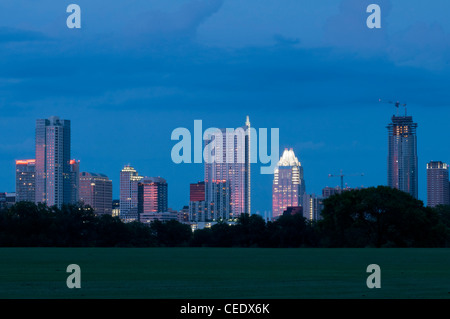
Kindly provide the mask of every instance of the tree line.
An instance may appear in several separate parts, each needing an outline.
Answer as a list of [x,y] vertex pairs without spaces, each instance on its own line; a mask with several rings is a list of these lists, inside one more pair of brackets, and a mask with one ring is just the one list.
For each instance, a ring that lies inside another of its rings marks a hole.
[[205,247],[389,247],[450,247],[450,206],[425,207],[422,202],[401,191],[383,186],[348,191],[325,198],[321,219],[312,223],[299,214],[284,214],[274,221],[266,221],[258,215],[241,215],[235,224],[231,225],[224,222],[219,222],[211,227],[192,231],[190,226],[174,220],[165,222],[155,221],[147,225],[139,222],[123,223],[119,218],[108,215],[97,216],[90,206],[74,205],[64,205],[60,208],[26,202],[19,202],[9,208],[0,210],[0,247]]

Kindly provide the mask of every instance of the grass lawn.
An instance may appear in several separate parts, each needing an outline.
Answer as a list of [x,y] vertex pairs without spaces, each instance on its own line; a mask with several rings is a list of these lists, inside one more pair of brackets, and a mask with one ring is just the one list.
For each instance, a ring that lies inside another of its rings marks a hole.
[[[293,249],[211,248],[0,248],[0,298],[127,298],[232,299],[249,298],[253,299],[346,298],[424,298],[450,299],[450,249]],[[81,289],[69,289],[66,285],[66,267],[70,264],[78,264],[81,268]],[[381,288],[369,289],[366,285],[367,274],[366,269],[369,264],[378,264],[381,268]]]

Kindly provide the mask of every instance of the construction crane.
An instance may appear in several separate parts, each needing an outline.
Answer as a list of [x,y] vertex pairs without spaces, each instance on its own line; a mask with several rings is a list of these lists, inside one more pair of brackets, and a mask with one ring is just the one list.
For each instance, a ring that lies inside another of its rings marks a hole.
[[347,174],[343,174],[342,169],[340,170],[340,174],[329,174],[328,177],[340,177],[341,189],[342,192],[344,189],[344,176],[364,176],[364,173]]
[[406,103],[402,103],[398,101],[389,101],[385,102],[387,101],[382,101],[382,99],[379,99],[379,102],[382,102],[390,104],[394,104],[394,105],[397,109],[397,117],[399,114],[399,107],[402,106],[405,108],[405,117],[407,114],[407,110],[406,105],[407,105]]

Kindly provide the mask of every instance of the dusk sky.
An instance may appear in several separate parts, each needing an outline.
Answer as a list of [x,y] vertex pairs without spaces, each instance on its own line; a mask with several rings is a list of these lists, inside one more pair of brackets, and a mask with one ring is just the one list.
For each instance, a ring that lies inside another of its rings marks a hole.
[[[193,132],[194,120],[203,120],[203,127],[240,127],[248,114],[254,128],[280,128],[280,155],[285,147],[292,147],[303,166],[307,193],[321,194],[322,187],[339,185],[339,178],[328,178],[329,173],[365,174],[344,178],[349,187],[387,185],[387,125],[396,111],[393,105],[379,102],[379,98],[407,103],[407,111],[418,124],[419,198],[426,203],[426,163],[432,160],[450,162],[448,129],[450,113],[450,2],[446,0],[419,1],[407,0],[244,0],[188,0],[184,1],[148,0],[111,1],[77,0],[70,2],[51,0],[4,0],[0,5],[0,192],[15,192],[15,159],[34,158],[35,120],[55,115],[72,121],[72,157],[81,160],[80,170],[106,174],[113,182],[113,197],[119,199],[119,173],[125,164],[131,164],[143,176],[163,176],[169,184],[169,207],[179,210],[189,202],[189,184],[203,180],[203,164],[173,164],[170,151],[177,142],[171,140],[172,130],[184,126]],[[259,175],[259,163],[252,166],[252,211],[271,211],[272,175]],[[68,29],[66,8],[71,2],[81,6],[81,29]],[[381,29],[368,29],[366,7],[374,2],[381,7]]]

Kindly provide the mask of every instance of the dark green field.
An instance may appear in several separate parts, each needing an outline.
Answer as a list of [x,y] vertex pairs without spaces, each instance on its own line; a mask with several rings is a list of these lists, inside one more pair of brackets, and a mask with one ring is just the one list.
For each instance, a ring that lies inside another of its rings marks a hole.
[[[137,298],[226,299],[255,298],[259,299],[338,298],[450,298],[450,249],[317,249],[181,248],[1,248],[0,253],[0,298]],[[381,266],[381,289],[369,289],[366,285],[366,266],[373,263]],[[66,267],[70,264],[78,264],[81,268],[81,289],[69,289],[66,285]]]

